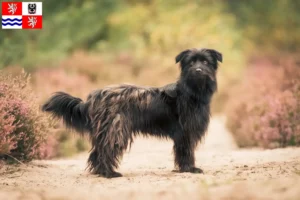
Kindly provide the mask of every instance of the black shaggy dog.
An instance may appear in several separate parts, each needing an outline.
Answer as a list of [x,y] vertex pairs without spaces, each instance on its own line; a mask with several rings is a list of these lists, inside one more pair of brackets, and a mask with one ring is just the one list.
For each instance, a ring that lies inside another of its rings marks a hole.
[[56,93],[43,105],[42,110],[53,114],[54,116],[62,118],[66,126],[73,129],[82,134],[87,133],[91,139],[92,147],[88,160],[88,167],[91,172],[109,178],[123,176],[115,171],[119,164],[124,152],[131,145],[134,136],[140,133],[163,138],[171,138],[174,142],[175,166],[179,172],[203,173],[200,168],[195,167],[195,159],[194,152],[197,144],[205,134],[209,123],[210,115],[210,104],[212,96],[217,88],[216,74],[218,66],[218,61],[222,62],[222,54],[215,50],[209,49],[190,49],[182,52],[176,58],[176,63],[180,62],[181,74],[178,81],[160,88],[156,88],[140,87],[132,85],[122,85],[109,87],[95,91],[90,94],[85,103],[80,99],[61,92]]

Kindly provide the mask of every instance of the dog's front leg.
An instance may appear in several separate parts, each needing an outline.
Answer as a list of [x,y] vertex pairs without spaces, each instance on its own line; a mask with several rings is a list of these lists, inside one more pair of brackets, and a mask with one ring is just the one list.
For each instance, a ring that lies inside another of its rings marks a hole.
[[179,169],[173,171],[178,172],[184,172],[199,173],[203,173],[203,170],[200,169],[195,167],[195,157],[194,152],[196,147],[196,143],[192,140],[191,139],[189,135],[184,135],[184,133],[179,133],[181,134],[177,134],[174,138],[174,144],[173,148],[175,157],[175,167]]

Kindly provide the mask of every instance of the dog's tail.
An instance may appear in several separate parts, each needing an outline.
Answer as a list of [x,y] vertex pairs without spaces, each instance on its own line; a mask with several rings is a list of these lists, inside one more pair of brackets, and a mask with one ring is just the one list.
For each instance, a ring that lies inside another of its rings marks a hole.
[[73,129],[83,135],[85,132],[89,131],[89,125],[90,121],[88,115],[88,105],[86,104],[79,98],[74,97],[66,93],[62,92],[56,92],[42,107],[42,111],[46,112],[50,112],[54,117],[61,118],[68,129],[69,128]]

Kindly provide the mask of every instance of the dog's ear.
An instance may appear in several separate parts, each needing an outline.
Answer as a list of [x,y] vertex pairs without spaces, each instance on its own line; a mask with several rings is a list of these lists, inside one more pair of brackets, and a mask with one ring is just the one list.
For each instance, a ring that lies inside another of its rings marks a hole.
[[223,57],[221,53],[213,49],[208,49],[208,50],[214,58],[221,62],[223,61]]
[[176,63],[180,62],[187,54],[188,52],[189,54],[190,50],[186,50],[184,51],[183,51],[179,54],[177,55],[175,59]]

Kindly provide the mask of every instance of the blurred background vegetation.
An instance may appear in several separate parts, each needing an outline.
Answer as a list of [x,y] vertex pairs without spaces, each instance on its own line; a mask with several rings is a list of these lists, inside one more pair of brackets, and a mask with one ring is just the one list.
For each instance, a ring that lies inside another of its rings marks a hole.
[[[47,0],[43,1],[43,30],[0,30],[0,65],[1,73],[18,74],[21,68],[32,74],[31,86],[39,101],[44,101],[53,91],[62,90],[84,98],[91,90],[105,85],[126,82],[143,85],[159,86],[176,80],[179,72],[174,59],[179,52],[185,49],[195,47],[204,47],[213,48],[223,53],[224,61],[220,68],[218,76],[219,90],[213,101],[213,113],[227,115],[227,125],[241,147],[258,146],[269,148],[300,144],[300,77],[299,70],[300,60],[297,56],[300,50],[300,1],[294,0],[172,0]],[[86,149],[88,145],[63,130],[61,125],[57,124],[54,128],[57,142],[50,143],[59,146],[53,156],[66,156]]]

